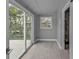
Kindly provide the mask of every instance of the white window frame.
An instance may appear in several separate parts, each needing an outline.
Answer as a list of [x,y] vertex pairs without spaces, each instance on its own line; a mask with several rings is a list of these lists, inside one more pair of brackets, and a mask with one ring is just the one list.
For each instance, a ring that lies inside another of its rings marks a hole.
[[[52,17],[40,17],[40,25],[40,29],[52,29],[53,24],[52,26],[53,23],[52,22]],[[42,27],[41,24],[42,19],[41,18],[51,18],[51,21],[50,24],[51,22],[50,26],[52,27]]]

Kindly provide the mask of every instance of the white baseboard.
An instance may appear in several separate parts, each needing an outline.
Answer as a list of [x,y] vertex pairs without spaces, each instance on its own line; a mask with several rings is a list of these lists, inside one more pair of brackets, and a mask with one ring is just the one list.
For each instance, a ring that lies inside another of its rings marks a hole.
[[39,41],[56,41],[56,39],[36,39]]
[[37,41],[56,41],[58,46],[59,46],[60,49],[62,49],[62,48],[59,42],[55,39],[37,39]]

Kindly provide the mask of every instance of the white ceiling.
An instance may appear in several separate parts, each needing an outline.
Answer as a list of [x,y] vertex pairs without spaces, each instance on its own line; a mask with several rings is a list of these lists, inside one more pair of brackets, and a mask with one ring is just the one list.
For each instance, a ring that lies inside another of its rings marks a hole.
[[58,10],[58,9],[63,7],[68,0],[15,0],[18,2],[24,6],[24,7],[28,8],[35,13],[39,15],[54,15],[52,14]]

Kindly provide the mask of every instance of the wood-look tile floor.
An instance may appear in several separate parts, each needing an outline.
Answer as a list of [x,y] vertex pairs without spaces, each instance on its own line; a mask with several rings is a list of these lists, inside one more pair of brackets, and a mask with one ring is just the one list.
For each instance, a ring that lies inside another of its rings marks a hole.
[[43,41],[39,42],[33,45],[29,51],[21,58],[24,59],[69,59],[69,56],[68,51],[59,49],[59,48],[56,42],[41,42]]

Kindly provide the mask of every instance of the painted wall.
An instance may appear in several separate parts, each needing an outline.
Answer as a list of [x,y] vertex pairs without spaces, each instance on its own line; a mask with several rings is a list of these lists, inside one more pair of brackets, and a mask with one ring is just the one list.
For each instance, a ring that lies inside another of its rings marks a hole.
[[35,27],[36,31],[35,30],[36,33],[36,39],[40,38],[40,18],[37,14],[36,19],[36,29]]
[[57,12],[57,40],[60,44],[62,47],[62,28],[61,30],[62,26],[62,10],[60,8]]
[[62,47],[62,41],[63,43],[62,36],[63,35],[62,32],[63,34],[62,30],[64,29],[60,29],[63,27],[63,23],[61,22],[63,22],[62,17],[62,9],[68,1],[69,0],[65,0],[64,2],[63,0],[60,4],[60,8],[53,13],[52,12],[52,16],[53,20],[52,18],[53,25],[52,23],[53,28],[49,30],[47,29],[40,29],[40,16],[36,17],[37,18],[36,23],[36,38],[39,39],[57,39],[57,40],[60,44]]

